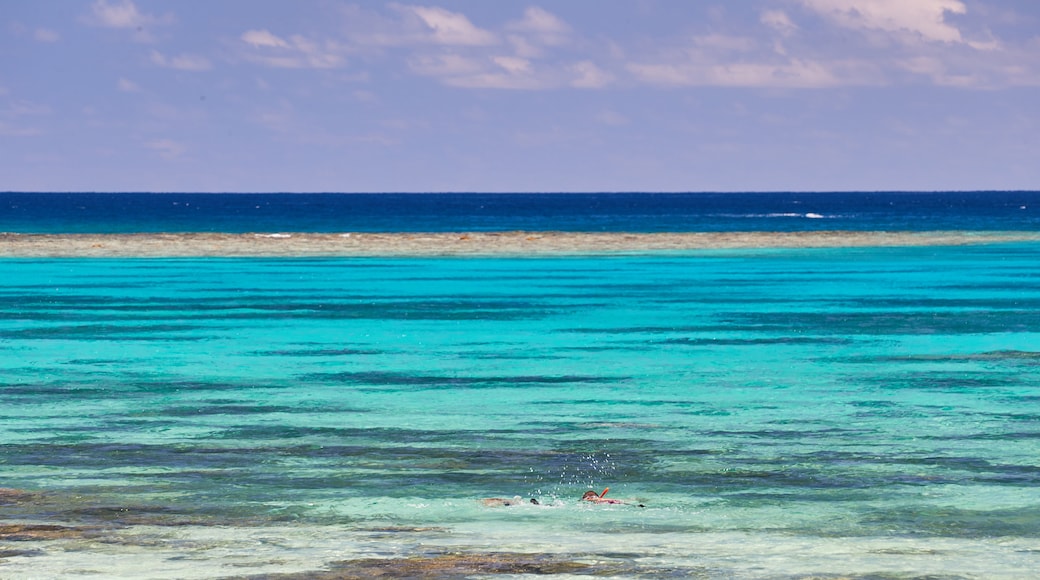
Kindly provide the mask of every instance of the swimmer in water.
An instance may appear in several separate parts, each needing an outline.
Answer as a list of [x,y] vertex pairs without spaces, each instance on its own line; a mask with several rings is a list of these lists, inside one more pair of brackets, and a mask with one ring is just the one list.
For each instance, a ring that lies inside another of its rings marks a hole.
[[[598,504],[619,504],[626,505],[629,503],[624,501],[605,497],[610,487],[604,489],[601,493],[598,493],[593,490],[588,490],[582,495],[581,500]],[[646,507],[642,504],[635,504],[639,507]]]
[[[521,505],[527,503],[519,496],[515,496],[512,498],[486,498],[481,500],[482,504],[487,507],[505,507]],[[531,498],[528,503],[535,505],[540,505],[537,499]]]
[[620,500],[606,498],[605,496],[609,490],[609,487],[604,489],[602,493],[598,493],[593,490],[587,490],[582,496],[580,500],[599,504],[620,504],[625,503]]

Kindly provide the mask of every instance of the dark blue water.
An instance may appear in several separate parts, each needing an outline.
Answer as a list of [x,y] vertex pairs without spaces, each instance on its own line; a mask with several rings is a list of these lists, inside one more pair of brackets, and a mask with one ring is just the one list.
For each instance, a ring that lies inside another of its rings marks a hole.
[[508,231],[513,230],[630,232],[855,230],[859,231],[1002,230],[1036,230],[1040,225],[1040,192],[840,193],[655,193],[567,194],[161,194],[135,193],[7,193],[0,193],[0,232],[36,233],[221,232],[379,232]]

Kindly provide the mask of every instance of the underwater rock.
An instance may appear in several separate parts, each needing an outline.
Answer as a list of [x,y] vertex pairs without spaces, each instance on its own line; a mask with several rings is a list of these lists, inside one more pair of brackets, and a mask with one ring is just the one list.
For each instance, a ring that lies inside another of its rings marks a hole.
[[10,488],[0,488],[0,505],[6,505],[23,503],[37,498],[39,494],[32,492]]
[[524,574],[542,575],[563,574],[600,576],[622,575],[633,571],[626,566],[580,562],[557,555],[548,554],[498,553],[447,553],[401,558],[373,558],[334,562],[330,570],[299,573],[273,574],[250,577],[268,580],[349,580],[373,578],[457,578],[475,575]]
[[0,524],[0,541],[30,541],[81,538],[86,536],[94,530],[90,529],[47,524]]

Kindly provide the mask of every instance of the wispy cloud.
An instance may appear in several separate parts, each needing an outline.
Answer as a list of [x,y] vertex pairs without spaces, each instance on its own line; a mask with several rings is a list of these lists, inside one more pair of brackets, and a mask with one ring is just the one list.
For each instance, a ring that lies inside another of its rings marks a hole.
[[289,48],[289,44],[284,40],[273,34],[264,28],[263,30],[249,30],[242,34],[240,38],[244,42],[254,47],[275,48]]
[[526,8],[522,19],[510,22],[506,26],[507,30],[526,32],[538,34],[557,40],[564,40],[572,31],[571,26],[555,15],[537,6],[531,6]]
[[413,15],[423,24],[427,31],[426,40],[435,44],[451,46],[485,46],[497,44],[500,39],[493,33],[475,26],[465,15],[438,7],[433,7],[406,5],[397,5],[397,9],[404,14]]
[[388,10],[382,12],[353,6],[342,8],[347,32],[343,37],[332,39],[297,34],[281,35],[266,29],[250,29],[240,35],[240,48],[245,59],[264,66],[280,68],[334,68],[347,66],[350,54],[366,55],[368,60],[400,57],[411,73],[436,79],[446,85],[465,88],[530,89],[572,86],[594,89],[603,86],[613,78],[586,57],[576,62],[548,62],[548,48],[562,45],[569,41],[573,30],[563,20],[541,8],[531,7],[525,10],[521,18],[505,22],[493,30],[478,26],[464,14],[439,7],[391,3]]
[[151,140],[145,143],[145,147],[155,152],[164,159],[169,160],[175,160],[181,158],[188,148],[182,143],[169,139],[164,138]]
[[660,42],[656,52],[630,57],[624,65],[636,82],[662,86],[687,87],[708,86],[758,88],[823,88],[851,84],[864,84],[863,79],[852,73],[857,71],[847,63],[835,62],[813,54],[790,54],[781,42],[784,37],[790,36],[797,27],[791,19],[774,12],[760,15],[759,21],[749,25],[770,29],[776,37],[775,42],[769,42],[769,33],[754,35],[755,29],[747,30],[747,34],[728,34],[710,32],[679,40],[667,39]]
[[1029,83],[1038,74],[1040,46],[1009,46],[982,24],[962,31],[965,20],[977,6],[964,0],[765,0],[755,12],[712,10],[705,18],[676,26],[674,34],[612,36],[580,30],[553,12],[539,6],[528,6],[512,18],[496,22],[479,21],[462,12],[433,5],[391,3],[378,6],[350,5],[339,8],[341,33],[329,35],[282,33],[265,28],[248,29],[238,37],[243,59],[266,67],[327,69],[366,66],[395,67],[455,87],[477,89],[547,90],[562,89],[603,89],[615,86],[697,87],[702,86],[803,89],[923,82],[947,86],[981,87]]
[[710,86],[805,89],[871,85],[884,86],[909,82],[968,88],[990,88],[1015,84],[1036,84],[1040,51],[1023,46],[1013,50],[993,35],[985,26],[978,26],[971,34],[958,27],[969,14],[969,6],[960,0],[780,0],[758,13],[758,22],[727,22],[726,29],[741,32],[720,34],[716,23],[706,34],[661,39],[624,60],[624,67],[638,83],[678,87]]
[[798,31],[798,27],[791,19],[785,11],[773,9],[762,11],[759,18],[761,23],[778,32],[783,36],[790,36]]
[[539,7],[528,7],[525,11],[522,19],[506,23],[507,39],[522,56],[540,56],[545,53],[547,48],[564,45],[571,41],[573,32],[572,27],[557,16]]
[[91,12],[83,19],[90,25],[108,28],[130,30],[134,32],[134,39],[143,42],[153,42],[154,38],[148,28],[154,26],[173,24],[177,20],[171,12],[158,16],[140,11],[132,0],[118,0],[110,3],[106,0],[96,0],[91,6]]
[[570,81],[569,85],[576,88],[593,89],[597,89],[605,87],[614,81],[614,76],[601,68],[591,61],[586,60],[571,64],[568,69],[574,74]]
[[705,86],[763,88],[824,88],[850,84],[851,78],[844,78],[826,64],[820,62],[804,60],[792,60],[783,64],[750,63],[632,64],[628,69],[640,80],[651,84],[681,86]]
[[446,85],[465,88],[502,89],[517,89],[530,90],[546,87],[550,81],[533,68],[531,61],[519,57],[504,55],[484,57],[468,57],[455,54],[435,54],[431,55],[417,55],[411,61],[412,69],[419,74],[435,77]]
[[150,59],[153,64],[161,67],[194,72],[207,71],[213,68],[212,63],[205,57],[197,55],[184,54],[168,57],[158,51],[153,50],[150,55]]
[[0,108],[0,115],[12,117],[34,116],[50,114],[52,109],[49,106],[42,104],[24,100],[18,100],[7,103],[3,108]]
[[53,43],[58,42],[61,38],[59,33],[49,28],[37,28],[34,32],[34,37],[36,41],[47,43]]
[[[44,134],[43,130],[33,124],[33,119],[51,114],[51,108],[47,105],[25,100],[12,100],[0,107],[0,135],[11,137],[30,137]],[[0,88],[0,96],[6,93]]]
[[257,29],[244,32],[239,38],[245,46],[247,59],[255,63],[276,68],[315,68],[320,69],[340,67],[346,65],[346,47],[335,41],[321,41],[310,39],[301,35],[293,35],[287,38],[280,37],[265,29]]
[[442,52],[429,54],[417,54],[410,58],[408,62],[411,69],[420,75],[447,78],[451,78],[479,74],[487,70],[489,64],[480,59],[451,52]]
[[[451,35],[455,42],[447,43],[448,37],[414,42],[411,48],[415,52],[407,59],[412,72],[432,77],[449,86],[478,89],[535,90],[572,87],[579,88],[603,88],[615,78],[585,53],[576,58],[560,50],[574,41],[575,35],[572,27],[562,19],[547,10],[533,6],[525,9],[520,18],[507,21],[491,30],[477,29],[463,15],[452,13],[451,19],[459,33]],[[438,17],[447,18],[443,13],[437,12]],[[428,47],[430,43],[443,48]],[[431,15],[420,10],[417,14]],[[406,7],[414,11],[418,7]]]
[[140,92],[141,90],[140,86],[136,83],[130,80],[124,78],[120,78],[117,82],[117,87],[119,91],[126,92]]
[[959,0],[800,0],[804,5],[843,27],[854,29],[872,29],[901,34],[905,39],[957,43],[964,41],[959,29],[946,21],[946,14],[965,14],[967,9],[964,3]]
[[167,24],[173,21],[173,15],[166,15],[159,17],[144,13],[139,10],[132,0],[121,0],[110,4],[107,0],[97,0],[92,4],[91,11],[93,24],[113,28],[135,28],[155,24]]

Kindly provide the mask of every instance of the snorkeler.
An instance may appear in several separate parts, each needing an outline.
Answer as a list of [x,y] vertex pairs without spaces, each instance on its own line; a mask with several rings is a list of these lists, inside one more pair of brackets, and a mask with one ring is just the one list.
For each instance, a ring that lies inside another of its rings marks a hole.
[[603,504],[624,504],[621,500],[612,499],[603,497],[609,492],[609,487],[604,489],[601,493],[598,493],[593,490],[589,490],[584,493],[581,498],[581,501],[585,501]]
[[[519,496],[515,496],[512,498],[499,498],[495,497],[482,499],[481,502],[484,506],[491,507],[504,507],[521,505],[527,503]],[[531,498],[528,503],[535,505],[540,505],[539,501],[535,498]]]
[[[605,497],[610,488],[608,487],[598,494],[593,490],[589,490],[584,493],[581,498],[581,501],[585,501],[600,504],[616,504],[629,505],[629,502]],[[646,506],[642,504],[634,504],[641,508]]]

